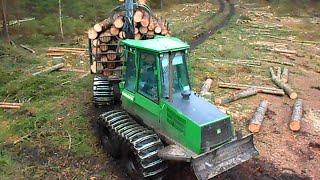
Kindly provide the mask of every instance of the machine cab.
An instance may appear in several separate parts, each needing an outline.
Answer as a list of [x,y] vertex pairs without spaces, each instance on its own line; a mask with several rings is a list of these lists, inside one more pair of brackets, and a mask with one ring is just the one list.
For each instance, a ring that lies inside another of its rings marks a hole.
[[[187,62],[189,45],[176,38],[170,37],[156,37],[155,39],[143,40],[134,40],[128,39],[121,42],[124,53],[123,57],[125,62],[124,79],[122,83],[120,83],[122,107],[132,115],[157,131],[184,145],[196,153],[200,153],[205,151],[229,140],[232,136],[232,130],[229,116],[223,113],[210,103],[192,93],[189,78],[187,67]],[[210,138],[215,135],[218,138]]]
[[153,102],[159,103],[160,99],[164,99],[172,101],[173,97],[173,94],[178,93],[188,92],[191,90],[187,68],[186,61],[187,63],[187,53],[188,45],[176,38],[166,37],[157,37],[154,39],[142,41],[130,40],[130,39],[122,41],[122,45],[124,50],[124,55],[123,57],[125,62],[124,79],[123,85],[121,89],[128,91],[135,94],[136,92]]

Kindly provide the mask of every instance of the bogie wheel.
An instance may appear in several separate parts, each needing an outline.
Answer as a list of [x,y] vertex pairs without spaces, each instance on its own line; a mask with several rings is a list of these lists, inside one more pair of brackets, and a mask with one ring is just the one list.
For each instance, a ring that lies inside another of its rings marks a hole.
[[94,78],[93,85],[93,95],[94,105],[98,107],[102,106],[113,105],[114,103],[114,89],[112,83],[105,77],[100,76],[96,75]]

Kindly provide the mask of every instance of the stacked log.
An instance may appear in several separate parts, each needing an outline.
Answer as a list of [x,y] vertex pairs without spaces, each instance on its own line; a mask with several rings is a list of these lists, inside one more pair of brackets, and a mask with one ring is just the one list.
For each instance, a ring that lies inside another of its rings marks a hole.
[[[118,45],[119,40],[128,38],[125,29],[125,17],[124,19],[125,12],[121,11],[116,13],[112,16],[96,24],[88,30],[88,37],[91,41],[91,54],[95,63],[92,62],[92,72],[97,73],[107,74],[108,76],[116,73],[116,68],[122,65],[120,62],[120,51]],[[138,8],[134,10],[134,22],[135,28],[134,39],[139,40],[152,39],[156,35],[160,35],[169,36],[170,32],[165,22],[142,9]]]

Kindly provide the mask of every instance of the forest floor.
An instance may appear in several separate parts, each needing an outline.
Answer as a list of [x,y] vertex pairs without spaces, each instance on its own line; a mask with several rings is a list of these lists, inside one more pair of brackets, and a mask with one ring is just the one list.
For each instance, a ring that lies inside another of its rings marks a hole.
[[[320,72],[320,24],[310,17],[291,17],[277,15],[270,6],[256,3],[245,3],[241,1],[236,6],[236,13],[225,26],[193,50],[190,55],[190,68],[194,90],[199,92],[202,82],[207,78],[212,78],[214,82],[212,89],[213,95],[211,101],[218,97],[222,97],[235,92],[233,90],[221,89],[217,86],[218,82],[225,82],[271,86],[275,87],[270,78],[268,67],[284,65],[265,62],[264,59],[293,63],[295,66],[289,66],[289,83],[292,87],[304,101],[304,114],[301,131],[296,133],[290,131],[288,127],[292,106],[295,101],[285,96],[277,96],[261,94],[220,107],[232,115],[236,129],[248,133],[247,127],[248,121],[256,109],[261,100],[268,100],[270,105],[266,118],[260,133],[255,134],[255,143],[260,153],[260,156],[226,172],[220,175],[215,179],[320,179],[320,173]],[[128,179],[126,175],[121,169],[118,163],[102,150],[95,133],[94,121],[103,110],[94,108],[91,101],[91,93],[92,75],[79,79],[82,74],[67,72],[55,72],[33,78],[31,74],[48,65],[54,64],[56,60],[45,57],[46,48],[35,48],[36,54],[31,54],[14,48],[2,46],[0,53],[0,100],[24,102],[22,110],[0,110],[0,179],[54,179],[61,178],[72,179],[76,178],[85,179]],[[226,11],[218,14],[219,4],[205,2],[174,5],[165,11],[156,12],[161,16],[170,20],[173,33],[186,41],[191,42],[210,27],[220,23],[227,14],[229,7],[225,7]],[[80,55],[70,55],[64,59],[69,67],[88,69],[87,57]],[[261,66],[236,65],[231,63],[239,59],[252,61],[261,60]],[[274,48],[281,48],[297,52],[292,54],[279,54],[269,50]],[[189,171],[175,174],[175,178],[186,175]],[[86,47],[85,40],[77,46]],[[213,21],[207,21],[208,17],[214,17]],[[227,60],[218,62],[215,60]]]

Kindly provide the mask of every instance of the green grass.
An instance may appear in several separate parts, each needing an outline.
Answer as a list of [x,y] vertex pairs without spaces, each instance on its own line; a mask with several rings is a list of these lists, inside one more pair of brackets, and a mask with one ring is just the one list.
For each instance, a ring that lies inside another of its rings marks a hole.
[[[92,131],[90,121],[87,117],[84,103],[89,100],[84,98],[86,94],[90,94],[91,88],[91,80],[90,76],[78,81],[79,75],[75,73],[59,72],[55,72],[34,77],[32,73],[40,70],[39,67],[44,67],[51,63],[51,60],[46,58],[40,59],[36,56],[31,55],[21,49],[7,46],[1,43],[0,48],[2,53],[6,55],[0,58],[0,73],[1,77],[0,82],[0,101],[5,100],[9,102],[22,102],[23,106],[21,110],[6,110],[0,109],[0,125],[7,125],[0,128],[0,179],[15,177],[20,177],[15,175],[19,169],[15,169],[15,163],[19,164],[24,168],[28,168],[28,162],[23,161],[23,157],[17,154],[16,147],[40,148],[44,146],[59,150],[64,150],[72,152],[76,156],[88,158],[97,153],[95,145],[95,138]],[[13,142],[30,133],[30,138],[26,138],[20,143],[12,146]],[[64,85],[61,84],[68,81],[72,81]],[[14,159],[20,160],[18,162]],[[82,66],[77,68],[83,68]]]

